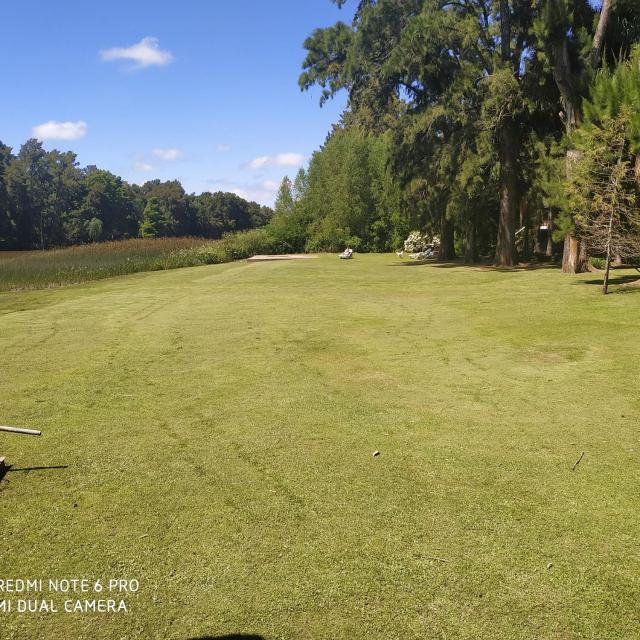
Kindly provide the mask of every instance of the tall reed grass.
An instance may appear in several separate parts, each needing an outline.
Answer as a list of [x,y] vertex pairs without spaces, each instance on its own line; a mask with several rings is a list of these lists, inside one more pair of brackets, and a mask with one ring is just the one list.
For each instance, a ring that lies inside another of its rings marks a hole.
[[271,242],[264,228],[240,233],[228,234],[220,240],[207,240],[200,238],[181,238],[133,239],[99,243],[45,251],[0,252],[0,291],[44,288],[95,280],[138,272],[160,270],[228,262],[271,250]]

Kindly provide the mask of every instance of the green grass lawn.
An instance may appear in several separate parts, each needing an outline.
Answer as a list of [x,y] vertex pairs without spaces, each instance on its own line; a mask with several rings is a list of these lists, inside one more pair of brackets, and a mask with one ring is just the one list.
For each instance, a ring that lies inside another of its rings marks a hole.
[[640,396],[638,392],[640,290],[602,297],[594,275],[565,276],[553,269],[505,272],[460,267],[402,266],[395,256],[371,255],[345,262],[328,255],[315,260],[250,264],[245,262],[143,274],[57,289],[0,294],[0,423],[42,429],[42,439],[0,434],[0,449],[13,467],[0,482],[0,578],[139,578],[140,592],[128,598],[129,614],[0,614],[0,638],[181,639],[254,632],[267,640],[632,639],[640,637]]

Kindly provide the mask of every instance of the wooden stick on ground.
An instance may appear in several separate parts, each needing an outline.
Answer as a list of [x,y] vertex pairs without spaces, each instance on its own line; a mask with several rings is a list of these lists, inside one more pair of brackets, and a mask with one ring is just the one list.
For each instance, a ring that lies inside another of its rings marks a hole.
[[583,458],[585,454],[585,452],[583,451],[578,459],[577,459],[572,468],[572,471],[575,471],[576,468]]

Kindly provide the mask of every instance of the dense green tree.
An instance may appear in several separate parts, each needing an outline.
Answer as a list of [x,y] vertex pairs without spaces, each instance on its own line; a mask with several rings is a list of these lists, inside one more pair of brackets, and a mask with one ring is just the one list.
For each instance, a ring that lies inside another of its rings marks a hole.
[[142,223],[140,229],[140,235],[143,237],[157,237],[166,236],[171,222],[167,219],[165,211],[163,212],[158,202],[153,198],[149,198],[144,209]]
[[640,201],[638,197],[638,186],[634,169],[634,158],[628,133],[634,114],[628,107],[623,107],[616,115],[602,117],[598,122],[583,126],[576,146],[581,152],[574,165],[569,182],[567,206],[572,212],[578,237],[591,252],[604,256],[605,264],[603,292],[607,294],[610,264],[614,256],[636,260],[640,254]]
[[154,180],[145,183],[142,188],[147,198],[153,198],[162,212],[167,222],[166,235],[194,235],[198,232],[196,222],[197,216],[196,211],[181,184],[176,180],[163,182],[159,180]]
[[86,193],[86,186],[85,177],[76,160],[76,155],[71,152],[61,152],[54,150],[47,153],[46,157],[49,164],[50,188],[46,209],[48,214],[46,218],[48,224],[44,231],[47,246],[59,246],[67,243],[66,228],[70,216]]
[[[288,180],[284,180],[276,206],[275,224],[284,225],[284,215],[280,212],[288,212],[286,222],[291,233],[295,225],[306,225],[306,246],[312,250],[338,250],[348,244],[360,250],[388,250],[400,245],[408,229],[402,214],[401,192],[389,170],[389,134],[377,135],[363,131],[360,126],[336,126],[322,149],[314,154],[305,173],[299,172],[292,189]],[[305,234],[298,233],[299,240]]]
[[101,220],[97,218],[93,218],[86,224],[87,233],[88,237],[91,242],[97,242],[102,239],[103,233],[103,224]]
[[17,248],[30,248],[34,247],[45,248],[47,244],[45,234],[47,226],[48,204],[51,198],[51,182],[50,167],[41,143],[34,139],[29,139],[21,148],[16,158],[7,168],[4,175],[4,179],[9,198],[13,221],[15,226],[15,240]]
[[289,177],[285,175],[279,187],[275,203],[274,214],[267,228],[273,247],[281,252],[304,251],[308,238],[309,219],[307,215],[307,210],[303,203],[304,194],[297,191],[299,187],[306,190],[306,176],[304,188],[301,180],[296,180],[298,187],[294,189]]
[[249,217],[249,228],[261,227],[269,223],[273,215],[273,211],[270,207],[256,203],[256,202],[249,201],[247,204],[247,209]]
[[106,239],[114,239],[126,237],[135,237],[138,233],[138,222],[134,206],[128,195],[123,182],[121,178],[107,171],[90,168],[85,172],[84,189],[84,195],[78,207],[69,214],[66,227],[68,236],[73,242],[84,242],[89,239],[88,224],[93,219],[101,220],[102,228],[102,237]]
[[294,208],[295,202],[293,194],[293,186],[291,181],[287,175],[282,180],[278,190],[275,202],[275,214],[290,214]]
[[243,231],[252,228],[254,222],[254,218],[260,218],[263,212],[256,203],[250,203],[236,194],[232,193],[219,191],[213,194],[215,200],[220,211],[222,211],[226,224],[225,231]]
[[15,244],[15,226],[10,205],[9,195],[6,187],[5,176],[7,170],[13,158],[12,149],[0,142],[0,250],[9,248]]
[[245,230],[256,227],[264,226],[270,220],[272,213],[271,209],[254,202],[249,202],[233,193],[218,192],[213,193],[207,192],[197,196],[191,196],[191,206],[195,212],[195,222],[196,234],[212,238],[219,238],[226,232],[237,230]]
[[293,182],[291,189],[291,193],[294,201],[299,202],[304,196],[306,192],[308,183],[307,174],[304,168],[302,166],[298,171]]
[[215,238],[220,238],[226,229],[231,225],[226,211],[221,205],[220,198],[210,192],[205,192],[192,198],[192,204],[195,209],[197,224],[200,233],[206,237]]

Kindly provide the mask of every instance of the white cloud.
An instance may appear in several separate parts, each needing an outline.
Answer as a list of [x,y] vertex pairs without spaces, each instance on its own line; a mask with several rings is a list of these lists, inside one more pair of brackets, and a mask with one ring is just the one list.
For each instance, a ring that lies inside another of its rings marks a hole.
[[100,51],[101,59],[105,61],[122,60],[128,60],[134,62],[136,67],[143,68],[155,65],[163,66],[169,64],[174,58],[171,52],[159,49],[159,42],[158,38],[152,37],[145,37],[139,42],[128,47],[116,47]]
[[139,161],[135,163],[134,168],[136,171],[143,172],[150,172],[154,170],[154,166],[148,163],[141,161]]
[[216,151],[221,152],[227,152],[231,150],[232,149],[231,145],[227,144],[219,144],[217,145],[216,146]]
[[244,167],[253,170],[275,167],[299,167],[304,163],[305,159],[303,155],[298,153],[288,152],[269,156],[267,155],[258,157],[245,164]]
[[157,148],[152,151],[153,155],[158,158],[165,161],[174,161],[178,159],[184,155],[180,149],[170,148],[172,149],[163,149]]
[[272,206],[274,202],[280,183],[272,180],[266,180],[258,182],[242,183],[236,183],[229,180],[222,179],[211,181],[213,185],[211,191],[222,191],[234,193],[240,197],[250,201],[255,201],[261,204]]
[[50,139],[65,140],[76,140],[85,136],[87,131],[87,123],[83,121],[70,122],[72,121],[60,122],[51,120],[45,123],[32,127],[32,135],[36,138],[42,141]]

